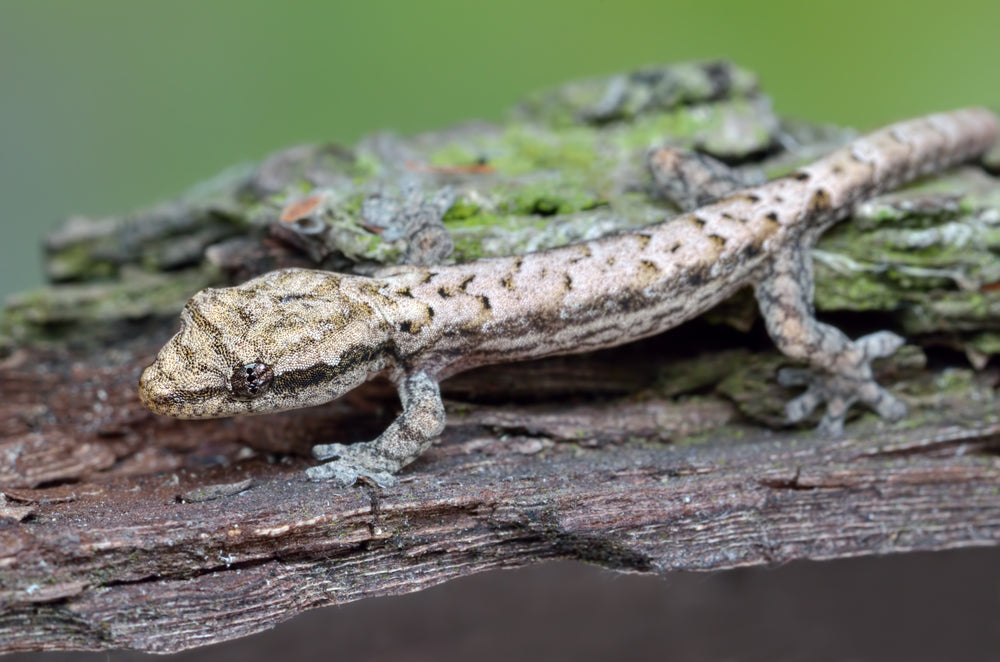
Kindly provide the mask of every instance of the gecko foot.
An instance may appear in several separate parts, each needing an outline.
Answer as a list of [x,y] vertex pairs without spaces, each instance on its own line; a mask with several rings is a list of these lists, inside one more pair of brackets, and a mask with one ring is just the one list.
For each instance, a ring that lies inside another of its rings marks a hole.
[[339,487],[351,487],[361,478],[367,479],[382,487],[389,487],[396,484],[397,480],[391,473],[379,470],[362,444],[351,446],[340,444],[326,444],[313,447],[313,455],[318,459],[331,461],[305,470],[309,480],[320,482],[329,482]]
[[870,363],[872,359],[890,356],[906,341],[892,332],[882,331],[864,336],[854,341],[853,348],[858,354],[858,363],[851,369],[838,374],[828,373],[816,373],[810,370],[789,368],[778,372],[778,382],[784,386],[807,386],[806,391],[786,404],[785,411],[787,420],[793,423],[804,419],[822,403],[826,401],[826,411],[818,427],[821,433],[831,436],[839,436],[842,432],[847,413],[852,404],[861,402],[873,410],[881,417],[889,421],[898,421],[906,415],[906,405],[878,384],[871,375]]

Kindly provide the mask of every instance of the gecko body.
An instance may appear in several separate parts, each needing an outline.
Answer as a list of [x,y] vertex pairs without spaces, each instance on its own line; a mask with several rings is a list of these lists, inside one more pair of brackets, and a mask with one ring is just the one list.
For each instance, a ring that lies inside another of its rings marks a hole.
[[870,360],[894,353],[903,340],[888,331],[851,340],[834,327],[816,321],[812,307],[812,264],[807,252],[822,232],[849,214],[857,202],[921,176],[978,157],[991,146],[999,130],[995,115],[975,107],[903,122],[859,139],[788,176],[736,192],[723,199],[656,225],[531,254],[486,259],[455,265],[401,269],[393,275],[374,278],[303,269],[289,269],[265,274],[237,287],[204,290],[193,297],[182,312],[180,330],[142,375],[139,390],[143,402],[155,412],[188,419],[264,413],[315,405],[332,400],[376,375],[385,375],[397,385],[404,411],[375,441],[350,445],[328,444],[314,447],[314,455],[327,463],[308,469],[310,478],[351,485],[359,475],[390,485],[394,474],[424,451],[443,428],[445,417],[437,382],[451,375],[481,365],[594,350],[626,343],[667,330],[706,311],[745,286],[753,287],[770,335],[782,352],[807,364],[812,372],[795,374],[787,380],[808,388],[786,406],[789,420],[800,420],[825,401],[821,430],[838,434],[849,407],[859,400],[890,421],[905,415],[905,405],[878,385],[871,375]]

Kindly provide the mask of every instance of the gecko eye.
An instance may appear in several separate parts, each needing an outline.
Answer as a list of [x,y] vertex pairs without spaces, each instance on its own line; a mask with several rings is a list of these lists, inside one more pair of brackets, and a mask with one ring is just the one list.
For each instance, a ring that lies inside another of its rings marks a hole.
[[241,400],[251,400],[261,395],[267,391],[273,379],[273,372],[270,366],[259,362],[255,362],[235,367],[230,378],[231,391],[234,397]]

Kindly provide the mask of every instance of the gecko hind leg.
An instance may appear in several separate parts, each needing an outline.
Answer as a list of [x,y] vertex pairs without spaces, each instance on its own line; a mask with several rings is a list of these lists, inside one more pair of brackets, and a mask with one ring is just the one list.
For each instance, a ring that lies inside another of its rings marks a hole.
[[445,413],[437,381],[423,370],[406,375],[397,387],[404,412],[373,441],[353,444],[325,444],[313,446],[312,452],[315,458],[329,462],[307,469],[306,474],[312,481],[329,481],[339,486],[351,486],[360,478],[367,478],[384,487],[396,484],[395,473],[418,457],[444,429]]
[[788,403],[785,410],[789,422],[801,421],[822,403],[826,402],[826,411],[818,427],[819,432],[833,436],[841,435],[848,410],[856,401],[865,404],[883,418],[892,421],[901,419],[906,413],[906,405],[878,384],[872,375],[871,360],[892,355],[905,342],[902,338],[888,331],[875,332],[852,341],[837,328],[816,320],[812,304],[813,290],[812,262],[804,249],[798,249],[776,261],[771,268],[756,284],[755,291],[769,334],[779,349],[789,357],[806,362],[811,369],[786,369],[778,373],[779,383],[789,386],[807,386],[806,391]]

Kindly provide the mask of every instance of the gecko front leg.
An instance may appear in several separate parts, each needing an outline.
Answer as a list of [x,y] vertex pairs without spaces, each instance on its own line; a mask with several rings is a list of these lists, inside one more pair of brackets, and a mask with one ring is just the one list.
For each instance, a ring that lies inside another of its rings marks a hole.
[[813,370],[789,369],[779,372],[779,383],[789,386],[807,386],[806,392],[786,404],[786,416],[790,423],[806,418],[821,403],[826,402],[827,407],[818,429],[822,433],[836,437],[842,433],[847,411],[853,403],[860,401],[889,421],[899,420],[907,413],[905,404],[880,386],[873,377],[870,364],[873,359],[891,356],[905,342],[902,338],[888,331],[872,333],[853,341],[837,328],[819,321],[814,317],[812,261],[803,247],[794,247],[774,261],[755,286],[755,293],[770,336],[781,351],[790,357],[807,363]]
[[425,451],[444,429],[445,415],[438,382],[424,370],[406,374],[397,386],[403,410],[399,417],[375,440],[351,445],[329,444],[313,446],[313,456],[320,460],[330,460],[324,464],[309,468],[306,472],[309,479],[315,481],[330,481],[339,486],[351,486],[360,477],[367,477],[383,487],[395,484],[395,474]]

